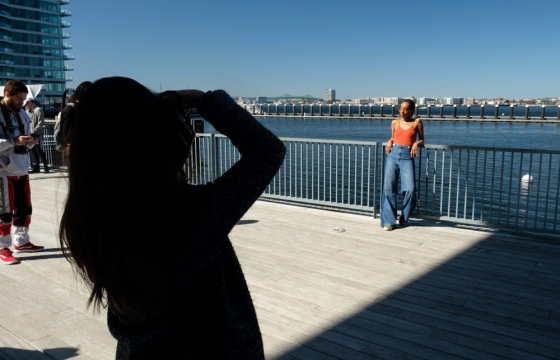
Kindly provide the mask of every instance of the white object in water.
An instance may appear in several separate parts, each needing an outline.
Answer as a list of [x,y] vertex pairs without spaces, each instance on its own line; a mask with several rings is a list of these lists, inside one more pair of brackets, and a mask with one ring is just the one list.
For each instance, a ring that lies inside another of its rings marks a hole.
[[531,182],[533,181],[533,177],[529,174],[527,174],[522,177],[522,182]]

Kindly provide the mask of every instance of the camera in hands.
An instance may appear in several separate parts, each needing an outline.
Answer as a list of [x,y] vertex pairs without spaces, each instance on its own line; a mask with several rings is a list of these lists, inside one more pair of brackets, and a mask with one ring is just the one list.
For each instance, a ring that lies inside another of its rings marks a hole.
[[14,152],[17,154],[27,154],[27,150],[28,150],[26,146],[22,145],[16,145],[14,148]]

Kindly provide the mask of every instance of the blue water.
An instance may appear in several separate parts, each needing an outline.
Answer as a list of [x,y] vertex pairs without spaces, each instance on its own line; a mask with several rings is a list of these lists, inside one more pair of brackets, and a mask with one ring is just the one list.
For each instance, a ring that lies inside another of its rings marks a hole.
[[[457,146],[472,146],[551,150],[560,150],[560,124],[526,123],[494,122],[470,122],[466,120],[458,120],[452,121],[423,119],[426,144]],[[279,137],[366,141],[387,141],[391,134],[390,128],[391,118],[385,120],[366,118],[335,118],[289,117],[259,117],[256,119]],[[209,123],[205,122],[205,133],[217,133]]]

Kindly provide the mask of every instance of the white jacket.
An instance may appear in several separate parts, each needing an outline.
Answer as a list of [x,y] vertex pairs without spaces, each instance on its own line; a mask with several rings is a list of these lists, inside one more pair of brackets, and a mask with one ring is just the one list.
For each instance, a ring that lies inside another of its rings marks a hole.
[[[0,112],[0,176],[23,176],[28,174],[29,166],[29,156],[26,154],[16,154],[14,150],[14,138],[23,135],[28,135],[31,133],[30,126],[30,120],[26,112],[22,109],[20,109],[19,114],[24,128],[24,132],[22,135],[19,130],[18,122],[13,113],[10,113],[10,118],[7,123],[1,111]],[[27,144],[27,148],[32,148],[34,144]]]

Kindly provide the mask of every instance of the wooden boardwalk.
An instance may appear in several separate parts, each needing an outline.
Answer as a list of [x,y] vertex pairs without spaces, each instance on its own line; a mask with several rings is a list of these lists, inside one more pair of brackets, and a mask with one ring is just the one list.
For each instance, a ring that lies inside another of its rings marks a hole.
[[[259,201],[236,226],[231,237],[247,278],[258,314],[268,359],[560,359],[560,238],[539,236],[455,225],[415,219],[407,227],[390,232],[381,231],[379,220],[366,216]],[[62,256],[55,236],[66,187],[66,178],[55,173],[30,175],[34,210],[30,233],[34,242],[47,248],[43,253],[20,254],[21,264],[0,267],[0,359],[113,359],[116,343],[107,330],[104,312],[96,314],[85,308],[86,293]]]

